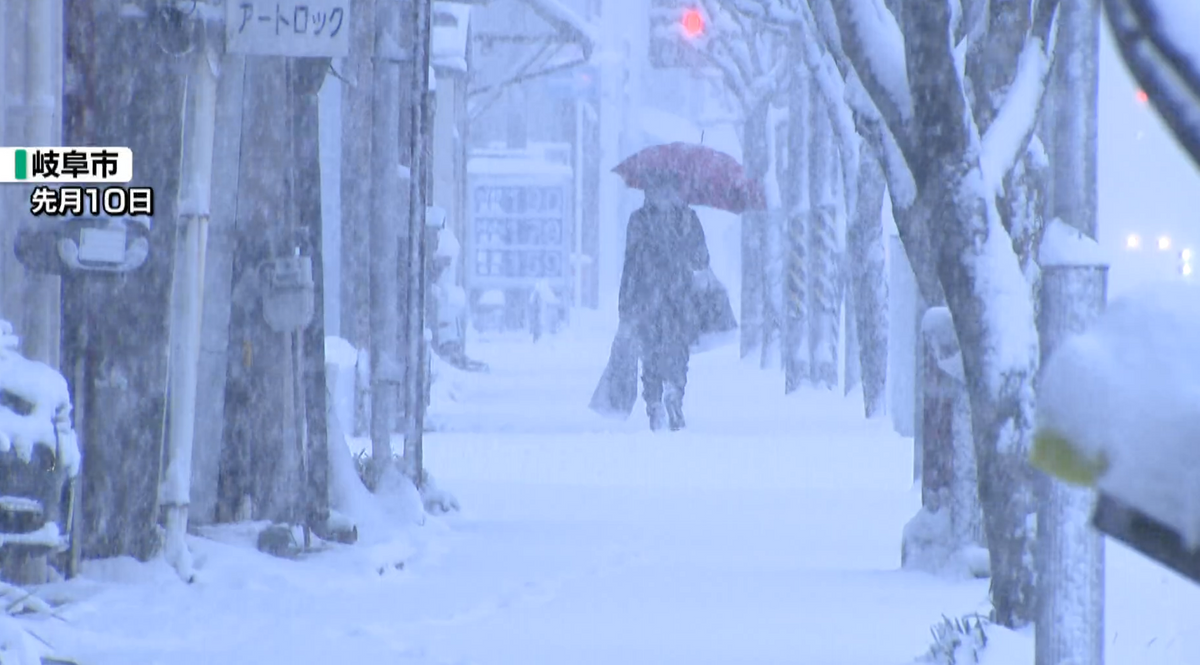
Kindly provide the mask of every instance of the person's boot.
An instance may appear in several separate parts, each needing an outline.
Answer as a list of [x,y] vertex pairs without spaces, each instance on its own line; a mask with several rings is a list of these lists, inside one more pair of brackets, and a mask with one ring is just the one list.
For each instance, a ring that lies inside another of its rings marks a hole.
[[650,427],[652,431],[661,431],[667,426],[668,416],[667,411],[661,402],[647,403],[647,413],[650,423]]
[[682,429],[686,426],[682,411],[682,400],[683,396],[682,391],[673,385],[666,385],[664,391],[664,402],[665,408],[669,422],[669,426],[672,431],[678,431]]

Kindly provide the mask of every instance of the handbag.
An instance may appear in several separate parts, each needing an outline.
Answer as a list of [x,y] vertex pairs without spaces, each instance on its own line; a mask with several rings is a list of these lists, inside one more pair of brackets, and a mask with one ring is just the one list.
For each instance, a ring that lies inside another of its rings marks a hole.
[[611,346],[608,362],[593,393],[589,406],[594,411],[606,417],[625,420],[632,412],[638,396],[638,365],[639,353],[638,342],[632,323],[621,321]]
[[693,294],[693,307],[695,327],[695,335],[691,347],[692,353],[700,353],[732,344],[738,340],[738,323],[733,311],[727,290],[709,267],[698,274]]

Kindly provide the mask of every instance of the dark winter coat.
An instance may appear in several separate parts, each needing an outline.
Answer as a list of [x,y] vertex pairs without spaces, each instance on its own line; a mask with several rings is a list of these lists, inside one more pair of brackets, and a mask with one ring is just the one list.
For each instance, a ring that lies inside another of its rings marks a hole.
[[668,337],[688,345],[695,333],[693,287],[694,273],[708,268],[710,259],[703,228],[695,211],[685,206],[665,209],[643,207],[633,212],[628,223],[625,259],[619,294],[619,312],[621,320],[632,323],[642,339]]

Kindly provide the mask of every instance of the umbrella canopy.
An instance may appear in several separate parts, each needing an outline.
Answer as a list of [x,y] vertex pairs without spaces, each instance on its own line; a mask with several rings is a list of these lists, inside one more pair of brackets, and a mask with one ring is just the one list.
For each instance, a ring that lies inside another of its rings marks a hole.
[[648,147],[627,158],[613,169],[629,187],[644,190],[662,175],[673,175],[680,184],[680,193],[688,204],[712,207],[738,214],[751,210],[762,210],[766,209],[765,196],[761,183],[747,177],[741,164],[732,156],[709,147],[690,143],[677,142]]

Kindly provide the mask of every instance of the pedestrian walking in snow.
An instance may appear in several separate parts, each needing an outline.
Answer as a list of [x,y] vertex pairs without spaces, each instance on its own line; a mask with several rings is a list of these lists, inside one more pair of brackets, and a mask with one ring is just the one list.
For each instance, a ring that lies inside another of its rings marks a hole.
[[694,296],[697,282],[708,276],[709,254],[703,229],[696,212],[687,205],[680,192],[678,179],[669,174],[664,174],[645,190],[645,204],[631,215],[628,225],[625,259],[619,294],[619,313],[621,321],[630,325],[638,342],[642,367],[642,389],[652,430],[659,430],[666,426],[677,431],[685,426],[682,405],[690,357],[690,347],[696,336],[698,323]]
[[627,230],[627,247],[619,297],[620,325],[612,344],[609,359],[588,407],[606,417],[626,419],[636,403],[638,359],[642,364],[643,394],[653,430],[669,425],[674,430],[683,429],[682,401],[691,354],[718,348],[736,339],[737,325],[726,290],[709,267],[709,253],[700,219],[690,205],[701,205],[738,214],[766,208],[761,182],[747,178],[741,165],[731,156],[703,145],[680,142],[651,146],[628,157],[613,169],[629,187],[645,191],[645,205],[631,216]]

